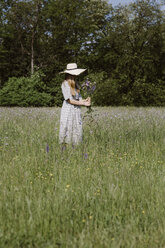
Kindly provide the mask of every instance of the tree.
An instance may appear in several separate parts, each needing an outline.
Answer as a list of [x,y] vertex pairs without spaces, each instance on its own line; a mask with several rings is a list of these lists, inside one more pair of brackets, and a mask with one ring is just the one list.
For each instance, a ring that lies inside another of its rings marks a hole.
[[[13,77],[28,76],[30,72],[33,74],[35,66],[40,69],[45,73],[44,82],[49,89],[47,92],[57,98],[55,102],[59,104],[61,100],[60,95],[60,83],[62,79],[59,73],[69,62],[77,62],[80,67],[89,68],[88,72],[100,81],[97,94],[102,97],[106,90],[106,95],[111,97],[111,99],[104,99],[104,104],[138,104],[152,104],[156,96],[153,90],[157,89],[156,93],[160,95],[163,91],[165,76],[165,42],[164,15],[156,1],[146,0],[139,0],[127,6],[118,5],[114,8],[105,0],[11,0],[0,1],[0,29],[1,33],[0,40],[0,74],[1,88],[8,78]],[[157,99],[154,104],[158,104],[159,100]],[[164,97],[160,97],[162,102]]]
[[[98,47],[98,51],[101,51],[99,58],[100,63],[98,63],[99,68],[101,64],[108,65],[103,67],[110,77],[118,80],[118,84],[116,86],[118,89],[118,94],[120,95],[121,103],[125,101],[126,104],[136,104],[134,101],[134,97],[138,94],[144,94],[144,99],[146,92],[139,92],[134,91],[135,82],[141,80],[147,84],[154,83],[154,84],[162,77],[161,64],[161,59],[162,43],[163,41],[161,29],[162,17],[162,13],[159,7],[156,3],[156,1],[142,0],[138,1],[125,7],[118,5],[111,13],[104,33]],[[150,96],[146,95],[147,99]]]
[[9,22],[13,25],[18,38],[17,39],[20,44],[21,48],[21,53],[23,54],[21,55],[26,54],[30,56],[31,66],[31,73],[32,75],[34,71],[35,41],[37,38],[36,36],[38,35],[40,26],[42,21],[42,9],[44,5],[44,1],[42,0],[38,0],[24,1],[24,2],[16,0],[15,2],[14,0],[11,10],[9,11],[8,18]]
[[105,1],[101,0],[94,1],[80,0],[65,0],[61,1],[57,0],[55,1],[49,1],[49,2],[45,11],[46,15],[47,40],[49,40],[49,53],[52,58],[53,64],[55,70],[61,70],[66,64],[72,60],[76,62],[86,63],[87,59],[84,57],[89,55],[92,51],[93,47],[92,46],[97,38],[99,30],[102,28],[101,24],[105,18],[105,14],[108,13],[108,5]]
[[6,1],[1,1],[0,4],[0,89],[3,85],[5,80],[7,80],[10,75],[9,70],[10,66],[9,62],[6,58],[8,57],[8,51],[6,43],[11,37],[10,31],[6,22],[6,13],[8,9],[8,5]]

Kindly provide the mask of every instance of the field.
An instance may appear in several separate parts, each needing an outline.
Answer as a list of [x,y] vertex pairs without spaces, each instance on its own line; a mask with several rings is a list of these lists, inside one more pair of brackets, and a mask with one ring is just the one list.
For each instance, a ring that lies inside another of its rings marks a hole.
[[[84,117],[83,125],[84,129],[84,141],[82,145],[75,147],[70,146],[63,152],[58,142],[60,108],[0,108],[0,244],[0,248],[53,248],[57,247],[86,248],[94,247],[99,248],[161,248],[165,247],[165,108],[103,107],[105,108],[94,108],[93,118]],[[84,107],[81,113],[85,116],[86,109]]]

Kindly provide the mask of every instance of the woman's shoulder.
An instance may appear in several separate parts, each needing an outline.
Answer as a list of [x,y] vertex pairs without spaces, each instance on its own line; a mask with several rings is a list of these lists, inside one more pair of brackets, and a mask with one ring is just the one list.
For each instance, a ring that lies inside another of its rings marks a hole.
[[68,82],[65,80],[63,81],[61,86],[64,87],[65,87],[69,86]]

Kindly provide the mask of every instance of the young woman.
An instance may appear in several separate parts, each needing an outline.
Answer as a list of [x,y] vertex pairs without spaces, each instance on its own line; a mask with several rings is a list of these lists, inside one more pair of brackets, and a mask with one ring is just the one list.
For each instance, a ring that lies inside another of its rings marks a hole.
[[79,75],[86,70],[84,69],[79,69],[77,68],[77,64],[73,63],[67,65],[67,69],[62,73],[65,73],[65,79],[61,86],[64,99],[61,111],[60,123],[59,142],[61,144],[77,144],[81,142],[82,140],[82,125],[81,110],[81,106],[90,106],[90,98],[84,99],[82,99],[78,86],[75,80],[75,77]]

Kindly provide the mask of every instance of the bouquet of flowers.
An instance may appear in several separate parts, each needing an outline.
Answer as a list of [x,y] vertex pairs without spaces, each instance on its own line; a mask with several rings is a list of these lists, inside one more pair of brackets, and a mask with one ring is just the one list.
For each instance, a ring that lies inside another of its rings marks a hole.
[[[94,92],[96,88],[96,82],[92,82],[87,78],[83,84],[81,85],[81,89],[83,92],[85,98],[90,98]],[[88,109],[88,113],[92,112],[93,111],[91,107],[92,106],[87,107]]]

